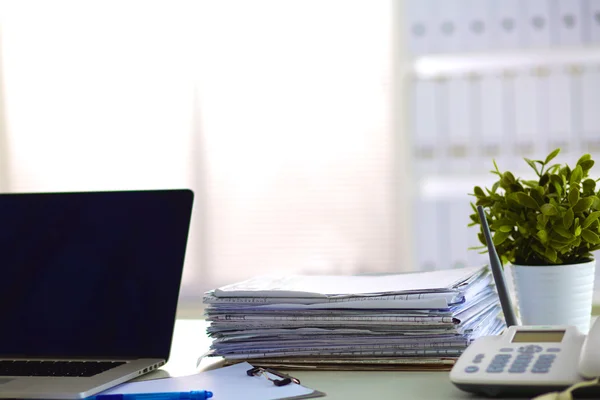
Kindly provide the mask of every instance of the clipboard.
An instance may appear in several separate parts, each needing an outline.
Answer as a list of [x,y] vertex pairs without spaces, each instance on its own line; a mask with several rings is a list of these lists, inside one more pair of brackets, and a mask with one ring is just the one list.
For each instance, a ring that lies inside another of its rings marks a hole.
[[238,400],[242,398],[248,400],[305,399],[323,397],[325,393],[302,385],[298,379],[271,369],[256,367],[246,362],[185,376],[126,383],[101,393],[102,395],[111,394],[159,393],[168,392],[183,392],[195,390],[207,390],[213,392],[213,400]]

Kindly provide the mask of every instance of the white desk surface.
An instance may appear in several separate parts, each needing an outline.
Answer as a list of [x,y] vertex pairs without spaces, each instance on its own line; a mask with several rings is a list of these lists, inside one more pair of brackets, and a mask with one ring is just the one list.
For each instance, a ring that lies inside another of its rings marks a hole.
[[[303,385],[327,393],[326,399],[378,399],[382,400],[391,399],[424,400],[447,399],[473,399],[477,398],[454,387],[448,378],[449,372],[407,372],[397,371],[393,372],[359,371],[288,371],[290,375],[297,377]],[[170,376],[178,376],[189,375],[200,371],[214,368],[219,363],[213,359],[204,359],[197,369],[196,364],[198,357],[206,352],[210,345],[210,340],[206,334],[207,322],[202,320],[190,320],[183,319],[177,320],[175,330],[170,360],[162,369],[147,375],[141,379],[152,379]]]

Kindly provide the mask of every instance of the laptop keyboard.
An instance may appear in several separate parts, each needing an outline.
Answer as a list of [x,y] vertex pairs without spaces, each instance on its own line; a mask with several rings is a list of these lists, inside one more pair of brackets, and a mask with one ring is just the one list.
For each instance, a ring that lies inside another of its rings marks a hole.
[[125,364],[125,362],[97,361],[35,361],[13,360],[0,360],[0,376],[46,376],[69,377],[90,377],[121,365]]

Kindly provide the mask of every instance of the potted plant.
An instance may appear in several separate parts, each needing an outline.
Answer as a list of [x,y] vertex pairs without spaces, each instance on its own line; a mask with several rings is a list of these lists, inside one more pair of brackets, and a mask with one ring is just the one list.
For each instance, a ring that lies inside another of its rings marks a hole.
[[[575,325],[586,334],[590,323],[595,272],[595,261],[593,252],[600,249],[600,193],[596,186],[597,179],[590,178],[589,173],[594,164],[589,154],[582,155],[574,167],[564,164],[550,164],[561,151],[557,148],[543,160],[524,159],[535,174],[534,179],[524,179],[516,177],[509,171],[502,172],[494,160],[494,173],[499,178],[489,190],[476,186],[472,195],[476,197],[470,226],[481,225],[475,206],[480,204],[484,209],[493,237],[493,243],[503,264],[512,264],[513,280],[523,325]],[[485,246],[485,239],[480,228],[479,239]]]

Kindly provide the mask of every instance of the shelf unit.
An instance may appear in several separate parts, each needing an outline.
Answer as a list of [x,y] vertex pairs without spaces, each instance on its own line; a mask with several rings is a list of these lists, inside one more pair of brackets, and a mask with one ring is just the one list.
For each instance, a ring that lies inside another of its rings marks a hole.
[[[481,40],[473,45],[449,46],[444,51],[428,52],[411,53],[406,49],[399,88],[402,92],[398,104],[404,117],[398,131],[407,133],[404,138],[408,148],[412,187],[411,210],[415,234],[412,241],[412,261],[419,270],[443,269],[487,262],[487,256],[466,249],[478,245],[476,228],[467,228],[473,197],[469,196],[474,186],[491,187],[496,177],[488,172],[493,168],[492,159],[496,160],[501,170],[509,170],[521,176],[527,176],[533,173],[523,158],[540,159],[558,146],[563,149],[557,161],[573,163],[582,153],[600,154],[600,108],[600,36],[596,35],[593,19],[586,22],[584,10],[596,17],[600,31],[600,3],[595,0],[560,1],[532,0],[521,10],[512,2],[479,1],[475,10],[454,9],[474,4],[466,0],[443,1],[429,0],[405,0],[403,16],[407,49],[415,49],[414,27],[420,23],[409,20],[416,15],[430,17],[420,9],[415,12],[414,8],[433,7],[431,19],[421,24],[431,30],[437,26],[440,30],[453,18],[459,18],[462,25],[471,26],[468,19],[487,22],[490,29],[496,15],[512,14],[512,20],[521,22],[534,21],[535,11],[545,10],[549,37],[545,46],[523,40],[523,47],[494,46],[490,38],[489,50],[482,51]],[[581,12],[582,26],[580,41],[566,40],[561,23],[574,12]],[[486,3],[490,8],[486,14],[483,8]],[[552,18],[563,18],[554,24]]]

